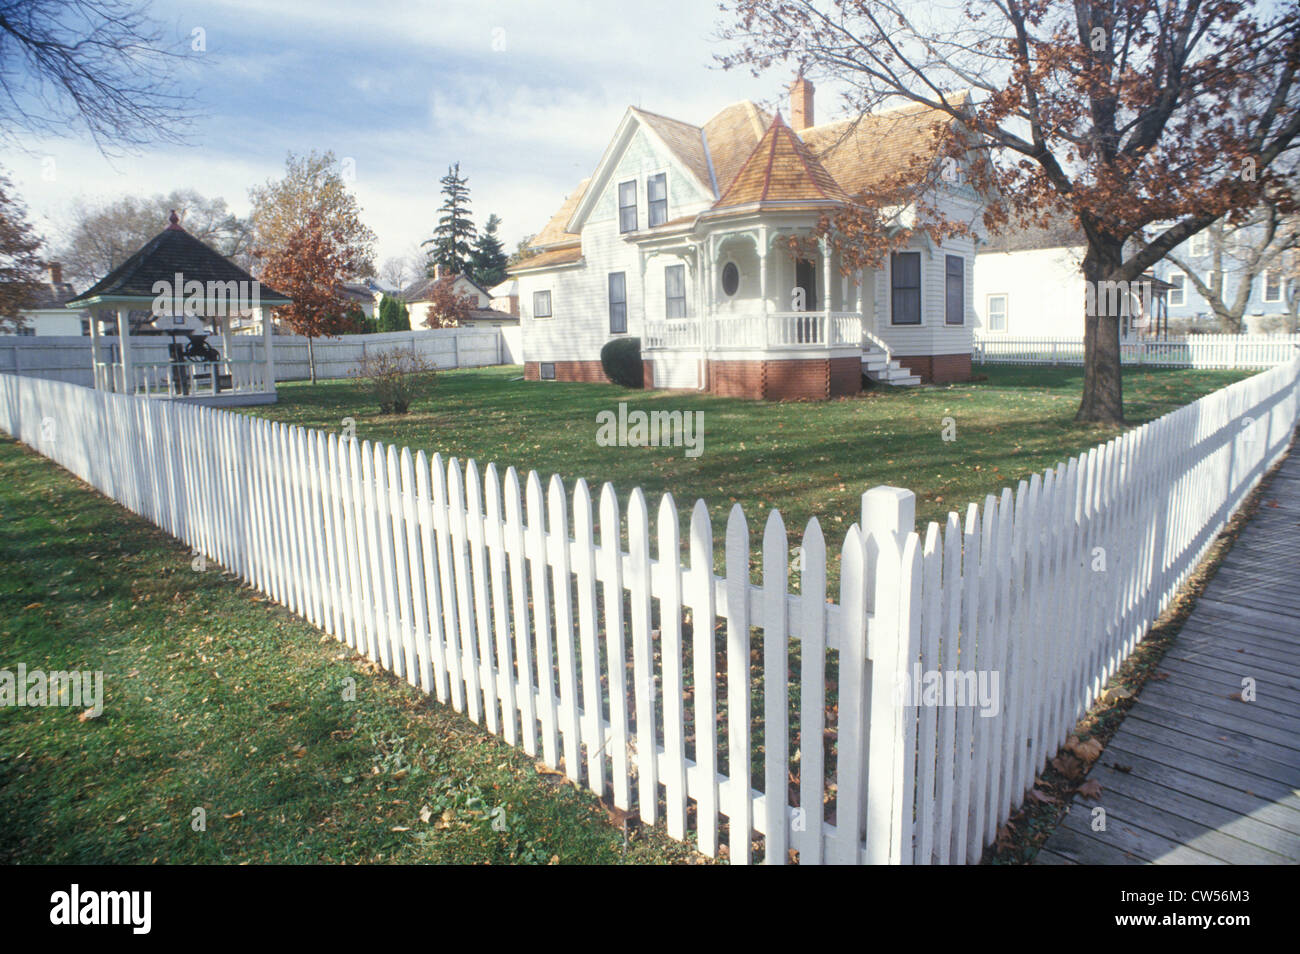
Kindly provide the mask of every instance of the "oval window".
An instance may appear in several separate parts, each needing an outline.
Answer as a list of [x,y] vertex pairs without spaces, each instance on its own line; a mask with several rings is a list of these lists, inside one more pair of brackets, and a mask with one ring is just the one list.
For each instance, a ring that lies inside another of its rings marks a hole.
[[723,290],[727,296],[734,296],[738,290],[739,282],[739,274],[737,265],[732,262],[728,262],[723,268],[721,276],[722,286]]

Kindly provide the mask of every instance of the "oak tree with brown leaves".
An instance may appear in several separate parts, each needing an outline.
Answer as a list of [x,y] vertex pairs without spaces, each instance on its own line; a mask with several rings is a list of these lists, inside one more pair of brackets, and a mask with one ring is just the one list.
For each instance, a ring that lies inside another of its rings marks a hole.
[[468,320],[476,304],[475,296],[458,294],[455,290],[455,284],[458,276],[452,275],[440,279],[431,286],[429,292],[429,305],[423,325],[429,328],[439,328],[458,327]]
[[[1062,210],[1076,219],[1087,246],[1082,268],[1092,307],[1080,301],[1085,343],[1084,387],[1077,420],[1118,424],[1124,420],[1119,327],[1128,287],[1177,246],[1221,217],[1237,223],[1271,190],[1277,196],[1287,187],[1272,167],[1300,135],[1300,13],[1295,4],[1256,3],[1251,0],[967,0],[956,9],[883,0],[726,0],[720,36],[731,48],[718,59],[727,67],[798,69],[810,78],[838,82],[852,111],[865,114],[899,98],[937,110],[946,122],[936,123],[930,175],[948,160],[959,162],[963,177],[989,200],[984,226],[1043,223]],[[880,205],[868,206],[826,224],[846,244],[861,244],[874,254],[892,239]],[[941,210],[917,209],[922,227],[956,232],[964,223],[943,222]]]
[[276,317],[293,333],[307,337],[310,378],[313,385],[317,379],[314,357],[314,339],[321,336],[332,337],[356,330],[342,286],[348,271],[349,256],[345,238],[336,230],[326,227],[319,215],[311,213],[304,225],[290,234],[284,244],[266,254],[261,280],[278,291],[293,299],[292,304],[276,309]]

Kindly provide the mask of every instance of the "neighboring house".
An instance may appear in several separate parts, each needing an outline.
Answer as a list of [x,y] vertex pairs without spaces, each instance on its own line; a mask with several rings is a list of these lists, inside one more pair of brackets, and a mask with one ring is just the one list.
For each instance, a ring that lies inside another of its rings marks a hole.
[[[453,290],[456,295],[473,297],[474,301],[469,317],[463,322],[462,326],[484,325],[496,327],[519,324],[518,315],[494,308],[492,293],[463,274],[454,277]],[[422,328],[427,320],[432,306],[431,289],[443,278],[439,269],[435,265],[435,275],[415,282],[402,291],[400,297],[407,303],[412,329]]]
[[[1009,225],[985,238],[977,248],[974,286],[975,330],[983,335],[1004,334],[1013,336],[1082,337],[1089,298],[1082,268],[1087,245],[1077,224],[1070,218],[1054,217],[1045,225]],[[1126,336],[1165,333],[1167,284],[1148,272],[1129,300],[1128,314],[1121,314],[1121,333]]]
[[361,282],[349,282],[342,284],[344,299],[361,310],[367,319],[373,318],[378,310],[379,302],[384,293],[383,289],[374,282],[368,280]]
[[[1218,267],[1223,273],[1220,297],[1229,308],[1233,306],[1245,276],[1244,262],[1252,244],[1263,244],[1260,225],[1246,225],[1235,234],[1219,239],[1208,229],[1194,235],[1157,266],[1156,273],[1170,284],[1169,303],[1169,318],[1186,322],[1189,327],[1217,331],[1218,323],[1210,304],[1200,293],[1182,265],[1194,269],[1205,286],[1213,288],[1217,251]],[[1284,269],[1288,262],[1287,255],[1278,255],[1272,263],[1255,276],[1246,300],[1242,320],[1246,333],[1258,333],[1270,330],[1288,311],[1288,295],[1296,292],[1294,280],[1288,281]],[[1222,247],[1215,249],[1215,242],[1220,240]],[[1184,265],[1172,261],[1176,256]]]
[[[606,341],[624,335],[641,338],[647,387],[693,388],[748,398],[822,398],[859,391],[863,372],[894,383],[962,380],[970,376],[973,240],[965,237],[936,246],[920,232],[881,268],[844,276],[839,254],[821,242],[796,260],[790,240],[811,238],[823,216],[835,213],[933,149],[935,126],[951,120],[929,110],[907,107],[852,120],[813,125],[813,85],[801,78],[791,87],[791,126],[747,100],[727,107],[699,126],[629,107],[593,175],[579,184],[529,246],[530,255],[511,267],[520,309],[526,378],[604,381],[599,355]],[[935,186],[929,200],[967,221],[976,221],[983,206],[976,193],[959,179]],[[910,209],[897,210],[897,221],[909,221]]]
[[76,295],[71,284],[63,281],[60,263],[48,263],[47,268],[47,281],[37,284],[29,300],[22,310],[23,326],[15,332],[6,326],[0,334],[16,334],[26,336],[78,336],[88,334],[88,313],[81,311],[71,311],[64,305]]
[[518,321],[519,315],[519,281],[514,278],[509,278],[490,290],[492,308],[509,315]]

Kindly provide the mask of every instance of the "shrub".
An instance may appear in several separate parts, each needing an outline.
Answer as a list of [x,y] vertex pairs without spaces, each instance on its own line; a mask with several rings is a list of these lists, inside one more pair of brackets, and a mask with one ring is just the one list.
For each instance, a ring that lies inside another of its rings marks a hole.
[[614,338],[603,346],[600,356],[603,369],[606,376],[611,382],[625,387],[639,389],[644,386],[644,368],[641,357],[639,338]]
[[358,367],[351,374],[368,382],[382,414],[404,414],[420,390],[432,387],[435,381],[436,366],[412,347],[370,351],[363,355]]

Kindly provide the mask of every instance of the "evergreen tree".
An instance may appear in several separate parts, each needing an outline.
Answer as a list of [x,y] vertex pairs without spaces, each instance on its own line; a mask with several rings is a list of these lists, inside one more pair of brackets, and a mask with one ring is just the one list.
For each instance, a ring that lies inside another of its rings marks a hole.
[[470,217],[470,204],[468,180],[460,174],[459,163],[455,163],[440,181],[442,186],[443,204],[439,207],[440,216],[433,236],[421,244],[428,249],[427,274],[432,278],[435,264],[441,266],[445,274],[461,274],[466,271],[472,252],[471,244],[476,237],[475,228]]
[[471,254],[470,269],[470,277],[488,291],[505,280],[508,259],[498,234],[500,219],[497,215],[491,214],[483,231],[478,235]]
[[400,299],[387,295],[382,295],[377,317],[377,330],[381,332],[388,332],[407,331],[411,330],[409,312],[406,306]]

